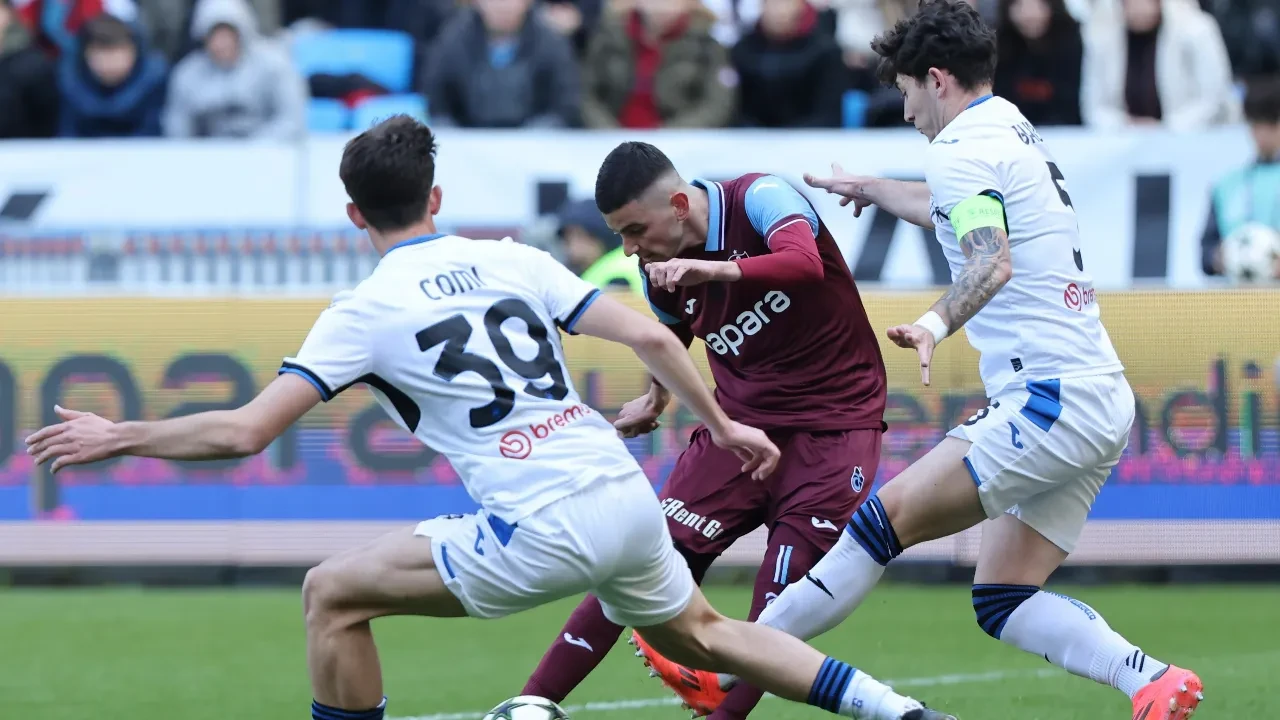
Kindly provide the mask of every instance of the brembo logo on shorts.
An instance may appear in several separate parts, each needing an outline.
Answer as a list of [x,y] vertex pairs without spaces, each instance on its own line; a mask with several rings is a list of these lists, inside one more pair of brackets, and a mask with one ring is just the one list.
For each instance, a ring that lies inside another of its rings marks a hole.
[[694,529],[709,539],[716,537],[721,532],[722,527],[720,522],[686,510],[684,501],[672,498],[668,498],[662,501],[662,507],[666,516],[670,518],[675,522]]
[[517,430],[508,431],[499,440],[499,451],[502,456],[511,459],[525,459],[531,454],[535,441],[544,440],[560,429],[593,412],[591,408],[583,404],[577,404],[560,413],[549,416],[545,421],[529,425],[527,431]]
[[739,314],[732,324],[726,324],[717,331],[707,335],[705,342],[716,352],[721,355],[731,354],[736,356],[740,354],[739,349],[747,336],[755,335],[771,322],[774,316],[788,309],[791,304],[790,298],[783,292],[775,290],[767,293],[761,301],[756,302],[753,308]]

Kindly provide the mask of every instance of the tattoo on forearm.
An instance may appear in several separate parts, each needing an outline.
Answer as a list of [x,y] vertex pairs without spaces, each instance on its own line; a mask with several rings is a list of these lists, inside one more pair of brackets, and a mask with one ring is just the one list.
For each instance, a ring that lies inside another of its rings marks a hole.
[[955,332],[982,309],[1009,278],[1010,263],[1008,237],[1003,229],[995,227],[976,228],[959,240],[962,248],[968,258],[964,267],[945,295],[935,303],[932,309],[946,321],[951,332]]

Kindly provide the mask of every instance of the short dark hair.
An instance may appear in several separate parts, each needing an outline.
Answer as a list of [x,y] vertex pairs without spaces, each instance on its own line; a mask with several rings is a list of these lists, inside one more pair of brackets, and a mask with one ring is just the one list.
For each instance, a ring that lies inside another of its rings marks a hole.
[[1280,76],[1266,76],[1253,79],[1247,82],[1244,103],[1244,114],[1248,122],[1258,124],[1275,124],[1280,123]]
[[892,86],[900,74],[921,82],[927,77],[930,67],[948,71],[967,90],[992,83],[997,60],[996,33],[984,23],[978,12],[962,0],[928,0],[921,4],[917,12],[875,38],[871,48],[880,58],[877,74],[882,83]]
[[344,148],[339,174],[347,193],[368,224],[380,231],[393,231],[407,228],[423,219],[434,183],[434,159],[436,151],[436,141],[431,129],[411,116],[399,114],[382,121],[350,140]]
[[606,215],[615,211],[638,198],[660,178],[675,171],[674,165],[664,153],[651,144],[631,141],[622,143],[609,153],[599,169],[595,185],[595,202],[600,213]]
[[126,22],[108,14],[103,14],[88,20],[81,29],[81,39],[82,47],[114,48],[135,44],[133,30]]

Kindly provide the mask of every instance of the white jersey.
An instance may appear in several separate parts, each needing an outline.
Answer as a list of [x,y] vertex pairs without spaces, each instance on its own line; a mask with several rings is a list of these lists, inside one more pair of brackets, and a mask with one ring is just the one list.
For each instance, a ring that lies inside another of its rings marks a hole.
[[971,345],[981,353],[980,372],[989,398],[1032,381],[1104,374],[1124,370],[1102,323],[1091,276],[1086,272],[1075,213],[1061,173],[1034,127],[1013,104],[997,96],[975,102],[947,125],[929,146],[926,176],[936,233],[955,279],[967,261],[948,217],[958,203],[983,193],[999,195],[1004,207],[1010,243],[1013,271],[1011,280],[964,326]]
[[508,241],[474,240],[438,234],[395,245],[356,289],[339,293],[317,320],[296,357],[286,359],[280,372],[295,372],[314,383],[326,401],[356,382],[366,384],[392,419],[451,462],[472,498],[500,519],[512,524],[600,479],[627,477],[640,469],[608,420],[582,402],[567,371],[557,326],[569,331],[600,292],[542,251]]

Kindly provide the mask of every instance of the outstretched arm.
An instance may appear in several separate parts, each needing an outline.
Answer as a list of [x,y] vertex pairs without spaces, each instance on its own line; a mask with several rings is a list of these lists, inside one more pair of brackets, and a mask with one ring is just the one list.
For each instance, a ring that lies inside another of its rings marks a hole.
[[316,321],[297,356],[286,360],[278,376],[255,399],[235,410],[212,411],[159,421],[114,423],[97,415],[58,408],[57,412],[64,422],[44,428],[27,439],[29,453],[36,456],[38,464],[53,460],[54,473],[65,466],[85,464],[124,454],[168,459],[201,460],[242,457],[258,453],[321,400],[327,401],[371,371],[370,329],[383,308],[356,301],[352,292],[342,292]]
[[841,205],[854,204],[854,216],[860,216],[863,209],[869,205],[874,205],[897,217],[923,228],[934,229],[934,224],[930,214],[930,203],[931,193],[926,183],[846,174],[838,163],[832,163],[832,176],[823,178],[805,174],[804,179],[809,186],[842,196]]
[[35,456],[37,466],[53,459],[52,471],[56,472],[65,466],[85,464],[117,456],[128,455],[180,460],[206,460],[242,457],[257,454],[321,400],[320,392],[309,382],[296,374],[282,374],[266,387],[255,399],[238,409],[205,412],[153,422],[113,422],[94,414],[59,408],[55,409],[64,422],[44,428],[27,438],[28,453]]

